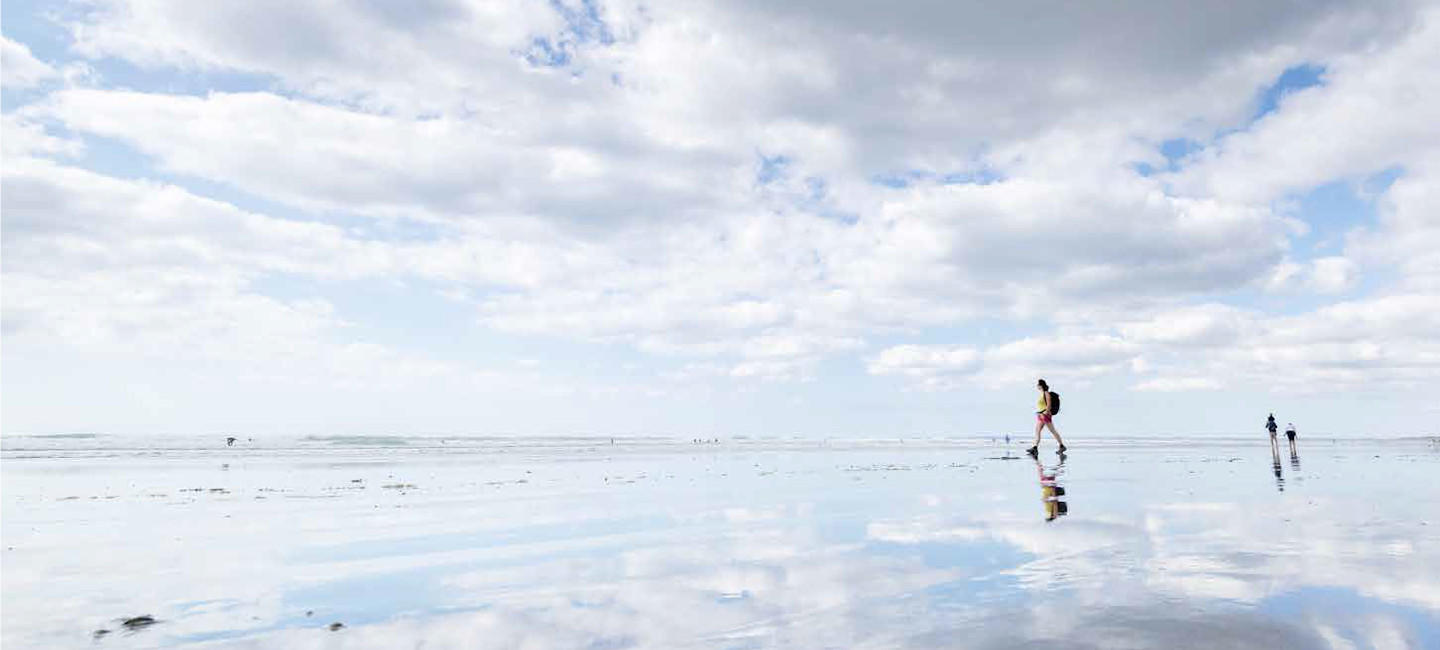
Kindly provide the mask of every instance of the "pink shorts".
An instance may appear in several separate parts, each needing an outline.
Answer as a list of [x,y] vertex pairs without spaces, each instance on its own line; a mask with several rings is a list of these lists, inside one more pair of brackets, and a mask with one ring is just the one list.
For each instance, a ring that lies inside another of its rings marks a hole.
[[1037,412],[1037,421],[1041,423],[1052,423],[1052,418],[1050,414],[1043,412]]

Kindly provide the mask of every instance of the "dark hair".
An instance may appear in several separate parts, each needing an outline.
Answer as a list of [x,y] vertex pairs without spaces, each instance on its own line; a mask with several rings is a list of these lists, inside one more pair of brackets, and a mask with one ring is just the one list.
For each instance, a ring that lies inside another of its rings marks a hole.
[[1038,379],[1038,386],[1044,390],[1048,391],[1048,386],[1047,382],[1043,379]]

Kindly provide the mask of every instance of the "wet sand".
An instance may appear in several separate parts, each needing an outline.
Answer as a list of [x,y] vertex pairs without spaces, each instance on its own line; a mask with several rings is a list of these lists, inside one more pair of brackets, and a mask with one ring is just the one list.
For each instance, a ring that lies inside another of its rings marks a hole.
[[1036,460],[988,440],[736,441],[708,444],[650,439],[543,440],[352,438],[239,441],[33,438],[6,436],[3,453],[3,646],[8,649],[77,647],[360,648],[1004,648],[1061,645],[1071,648],[1437,648],[1440,642],[1440,449],[1428,440],[1369,442],[1302,439],[1294,459],[1284,448],[1277,468],[1266,439],[1203,442],[1183,448],[1146,441],[1076,441],[1063,463],[1049,447]]

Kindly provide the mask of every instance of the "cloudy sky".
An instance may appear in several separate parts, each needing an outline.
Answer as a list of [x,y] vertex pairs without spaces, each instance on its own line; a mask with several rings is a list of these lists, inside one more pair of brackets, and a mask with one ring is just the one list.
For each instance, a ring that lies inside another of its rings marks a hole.
[[1257,432],[1267,410],[1309,432],[1348,435],[1437,433],[1440,337],[1440,4],[1432,2],[970,2],[522,1],[6,2],[3,7],[3,422],[4,432],[601,434],[877,436],[1021,432],[1031,428],[1035,378],[1045,376],[1066,399],[1059,426],[1074,435]]

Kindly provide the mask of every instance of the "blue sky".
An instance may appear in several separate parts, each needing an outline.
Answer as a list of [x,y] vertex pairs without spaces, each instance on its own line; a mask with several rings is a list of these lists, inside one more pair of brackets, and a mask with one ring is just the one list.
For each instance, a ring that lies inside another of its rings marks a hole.
[[1076,435],[1250,432],[1269,410],[1313,433],[1376,435],[1436,433],[1426,383],[1440,371],[1440,221],[1434,208],[1440,149],[1432,124],[1440,81],[1417,73],[1440,53],[1440,14],[1432,3],[1331,3],[1276,7],[1163,5],[1031,9],[969,2],[887,11],[865,4],[434,2],[398,11],[371,3],[260,3],[246,9],[106,0],[73,4],[11,2],[4,5],[3,426],[4,432],[598,434],[867,436],[1017,434],[1030,429],[1034,378],[1045,376],[1067,397],[1061,428]]

